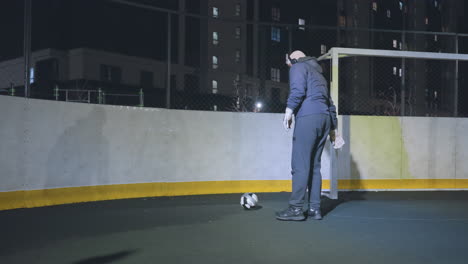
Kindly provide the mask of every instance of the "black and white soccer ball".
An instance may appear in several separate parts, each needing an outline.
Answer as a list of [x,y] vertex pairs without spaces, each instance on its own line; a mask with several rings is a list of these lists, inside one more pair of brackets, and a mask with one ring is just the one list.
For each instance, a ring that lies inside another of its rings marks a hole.
[[242,195],[240,201],[241,206],[245,209],[251,209],[258,205],[258,198],[256,194],[252,193],[246,193]]

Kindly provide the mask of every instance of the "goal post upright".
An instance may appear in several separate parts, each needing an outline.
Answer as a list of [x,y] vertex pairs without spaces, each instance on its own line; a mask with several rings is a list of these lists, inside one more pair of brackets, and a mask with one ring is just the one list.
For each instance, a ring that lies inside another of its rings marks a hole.
[[[330,87],[330,95],[335,105],[337,116],[339,112],[339,97],[338,95],[339,91],[338,86],[339,88],[339,54],[337,48],[331,48],[332,64],[332,75]],[[330,145],[330,162],[329,193],[331,199],[338,199],[338,157],[335,149]],[[342,122],[338,122],[338,131],[342,131]]]

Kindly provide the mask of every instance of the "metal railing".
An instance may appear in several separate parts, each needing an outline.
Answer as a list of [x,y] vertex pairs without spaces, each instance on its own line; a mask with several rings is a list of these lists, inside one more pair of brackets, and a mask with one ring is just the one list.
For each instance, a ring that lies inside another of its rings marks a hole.
[[122,98],[136,98],[138,103],[138,104],[132,106],[144,107],[144,96],[143,89],[139,90],[138,94],[116,93],[108,93],[101,89],[95,90],[71,89],[59,89],[57,85],[54,89],[54,97],[57,102],[62,98],[61,95],[62,93],[64,97],[63,100],[67,102],[95,103],[98,104],[112,104],[112,102],[109,98],[113,97]]

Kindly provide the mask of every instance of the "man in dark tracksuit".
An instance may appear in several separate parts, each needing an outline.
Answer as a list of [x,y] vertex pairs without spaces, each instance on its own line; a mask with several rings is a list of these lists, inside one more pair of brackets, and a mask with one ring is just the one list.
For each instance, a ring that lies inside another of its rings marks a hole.
[[[292,160],[292,192],[287,209],[276,213],[276,219],[281,220],[304,220],[307,214],[310,218],[319,220],[322,218],[320,208],[321,186],[322,182],[321,173],[321,157],[325,143],[331,129],[335,129],[336,123],[336,111],[329,94],[326,80],[322,74],[322,69],[315,58],[307,57],[300,51],[295,51],[288,57],[290,68],[290,89],[284,123],[286,129],[290,128],[292,121],[292,113],[296,116],[293,137]],[[307,207],[307,202],[309,209],[305,216],[304,211]]]

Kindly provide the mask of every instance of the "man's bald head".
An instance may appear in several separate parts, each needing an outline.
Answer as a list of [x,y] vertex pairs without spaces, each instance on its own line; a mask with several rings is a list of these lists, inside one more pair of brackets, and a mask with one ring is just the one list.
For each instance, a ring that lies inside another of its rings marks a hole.
[[290,54],[289,58],[290,56],[290,59],[296,59],[296,60],[303,57],[307,57],[306,56],[302,51],[298,50],[294,51]]

